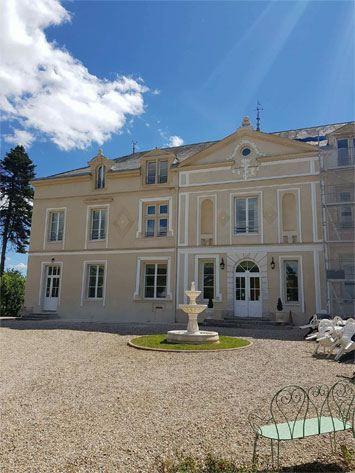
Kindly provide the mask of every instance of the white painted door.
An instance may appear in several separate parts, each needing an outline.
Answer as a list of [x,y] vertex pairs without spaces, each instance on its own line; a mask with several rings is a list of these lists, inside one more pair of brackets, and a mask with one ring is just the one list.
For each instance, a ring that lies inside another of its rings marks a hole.
[[43,310],[48,311],[56,311],[58,303],[60,282],[60,265],[51,265],[46,267],[46,279],[44,291],[44,297]]
[[258,265],[250,261],[244,261],[237,265],[235,277],[235,290],[234,313],[236,317],[262,317],[261,295],[260,276]]

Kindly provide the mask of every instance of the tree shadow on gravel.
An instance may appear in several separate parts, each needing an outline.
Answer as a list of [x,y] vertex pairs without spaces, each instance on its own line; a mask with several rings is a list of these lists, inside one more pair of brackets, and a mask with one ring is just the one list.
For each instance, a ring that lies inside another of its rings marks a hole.
[[[311,462],[313,463],[308,463],[300,465],[296,465],[292,467],[284,467],[280,469],[280,473],[323,473],[342,472],[351,471],[346,469],[345,469],[338,463],[329,463]],[[268,473],[266,470],[260,473]]]

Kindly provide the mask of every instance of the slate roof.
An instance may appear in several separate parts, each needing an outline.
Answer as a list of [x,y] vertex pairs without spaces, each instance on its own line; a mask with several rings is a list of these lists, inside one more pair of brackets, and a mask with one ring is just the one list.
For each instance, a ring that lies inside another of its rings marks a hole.
[[[324,137],[343,126],[351,122],[339,123],[292,130],[273,132],[271,134],[290,139],[301,140],[307,139],[308,144],[318,145],[318,136]],[[174,154],[179,162],[183,161],[221,140],[217,140],[168,148],[161,148],[164,150]],[[139,160],[143,155],[152,150],[148,150],[124,156],[113,159],[115,163],[109,172],[121,172],[133,170],[138,170],[140,167]],[[41,178],[35,179],[33,181],[40,180],[53,179],[86,175],[90,175],[90,166],[85,167],[56,174]],[[326,145],[328,141],[323,139],[320,145]],[[308,139],[314,137],[314,141]]]

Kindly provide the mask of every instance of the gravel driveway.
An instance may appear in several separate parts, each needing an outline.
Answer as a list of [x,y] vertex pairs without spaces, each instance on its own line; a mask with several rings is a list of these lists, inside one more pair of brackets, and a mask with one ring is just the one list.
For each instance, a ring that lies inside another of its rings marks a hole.
[[[338,380],[338,375],[351,376],[354,368],[349,364],[339,364],[322,357],[312,358],[313,344],[303,341],[301,331],[297,329],[250,330],[244,329],[217,329],[222,334],[240,336],[253,340],[252,346],[231,352],[185,353],[167,353],[143,351],[128,347],[126,342],[134,335],[163,332],[174,327],[118,324],[68,323],[61,321],[32,321],[2,320],[0,347],[1,365],[1,424],[0,471],[6,473],[139,473],[154,473],[154,458],[172,456],[177,451],[196,456],[202,455],[206,450],[213,450],[218,454],[237,459],[239,463],[250,462],[254,435],[247,421],[247,414],[253,409],[268,405],[277,389],[291,383],[307,386],[322,382],[330,385]],[[284,443],[281,448],[282,465],[294,465],[315,461],[331,461],[328,436],[318,436],[307,440]],[[348,432],[337,434],[338,444],[352,445],[352,436]],[[269,453],[269,443],[261,441],[259,452],[266,457]]]

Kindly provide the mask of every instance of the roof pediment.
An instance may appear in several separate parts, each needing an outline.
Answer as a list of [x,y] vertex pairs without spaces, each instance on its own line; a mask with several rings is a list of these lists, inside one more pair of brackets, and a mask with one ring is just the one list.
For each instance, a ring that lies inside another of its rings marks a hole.
[[312,145],[298,141],[256,131],[251,127],[241,127],[234,133],[219,141],[205,149],[195,154],[181,163],[180,168],[184,167],[209,164],[216,164],[220,162],[226,162],[235,160],[242,152],[244,148],[250,149],[250,157],[257,159],[289,155],[289,156],[307,153],[317,153],[317,149]]
[[146,159],[159,158],[173,158],[175,157],[174,153],[168,151],[164,149],[160,149],[156,147],[153,150],[149,151],[139,158],[142,160]]
[[97,155],[87,162],[91,169],[93,169],[97,167],[97,166],[104,165],[108,170],[112,168],[112,167],[115,163],[115,161],[109,159],[104,156],[101,149],[99,149]]

